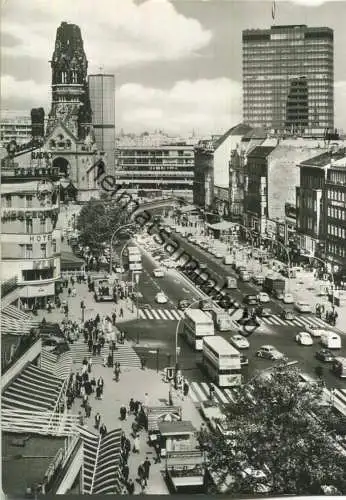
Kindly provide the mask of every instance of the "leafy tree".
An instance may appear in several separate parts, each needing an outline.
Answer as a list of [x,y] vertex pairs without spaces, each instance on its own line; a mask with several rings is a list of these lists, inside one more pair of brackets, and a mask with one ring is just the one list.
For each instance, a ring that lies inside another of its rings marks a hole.
[[93,199],[84,205],[78,217],[76,226],[80,233],[79,239],[82,245],[89,246],[92,250],[96,251],[101,248],[102,244],[110,242],[112,235],[116,228],[128,222],[128,213],[114,202]]
[[[346,493],[346,460],[337,445],[327,424],[328,418],[318,419],[314,416],[319,414],[322,389],[319,384],[303,384],[296,368],[282,366],[266,377],[259,376],[241,387],[235,403],[225,406],[226,426],[229,433],[229,439],[217,430],[205,430],[199,434],[200,441],[207,450],[210,469],[216,473],[222,485],[227,481],[229,493],[255,493],[259,481],[248,475],[244,475],[244,470],[248,467],[264,471],[268,479],[271,491],[275,495],[290,494],[298,495],[307,494],[321,494],[321,485],[333,485],[341,492]],[[332,418],[330,409],[328,417]]]

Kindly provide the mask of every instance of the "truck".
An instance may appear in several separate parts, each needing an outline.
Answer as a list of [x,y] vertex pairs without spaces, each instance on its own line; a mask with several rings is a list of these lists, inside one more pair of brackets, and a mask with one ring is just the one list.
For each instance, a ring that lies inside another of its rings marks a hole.
[[221,332],[225,331],[229,331],[232,330],[232,323],[231,319],[229,315],[226,311],[214,309],[212,312],[214,323],[217,330]]
[[285,287],[285,280],[279,277],[278,277],[272,276],[274,277],[266,277],[263,284],[263,291],[264,291],[272,295],[277,296],[284,293]]

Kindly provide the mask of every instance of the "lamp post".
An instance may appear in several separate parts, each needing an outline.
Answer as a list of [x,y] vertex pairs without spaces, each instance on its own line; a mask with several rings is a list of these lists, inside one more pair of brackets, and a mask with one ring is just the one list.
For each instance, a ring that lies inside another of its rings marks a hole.
[[116,228],[112,235],[110,245],[110,267],[109,272],[110,276],[112,274],[113,266],[113,243],[115,237],[118,232],[126,228],[131,227],[135,224],[134,223],[130,223],[117,227],[119,228]]
[[327,262],[318,257],[314,257],[316,256],[310,258],[317,260],[322,263],[326,270],[326,274],[330,274],[331,275],[332,283],[332,288],[333,286],[332,293],[332,306],[334,306],[334,295],[335,287],[334,274],[332,270],[330,271],[328,271]]

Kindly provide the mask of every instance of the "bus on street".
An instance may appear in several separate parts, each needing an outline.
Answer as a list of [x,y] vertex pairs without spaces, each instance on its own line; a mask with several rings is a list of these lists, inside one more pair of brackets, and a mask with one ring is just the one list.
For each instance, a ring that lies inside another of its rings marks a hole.
[[203,344],[203,337],[207,335],[214,335],[214,324],[213,320],[211,316],[205,312],[199,309],[188,309],[185,313],[184,328],[184,332],[187,342],[196,350],[202,350]]
[[227,340],[220,336],[207,336],[203,338],[202,366],[212,381],[219,387],[230,387],[240,385],[242,381],[241,368],[241,356],[238,350],[233,347]]

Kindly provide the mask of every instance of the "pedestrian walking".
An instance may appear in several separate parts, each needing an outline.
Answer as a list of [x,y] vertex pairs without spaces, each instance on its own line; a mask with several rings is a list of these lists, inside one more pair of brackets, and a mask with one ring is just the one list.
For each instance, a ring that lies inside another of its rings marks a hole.
[[125,482],[129,481],[128,480],[129,474],[129,469],[128,465],[124,465],[123,470],[122,468],[122,472]]
[[122,405],[120,408],[120,420],[126,420],[126,416],[127,412],[125,405]]
[[144,370],[146,365],[146,359],[145,357],[141,357],[140,362],[141,360],[141,369]]
[[122,306],[120,309],[120,313],[119,314],[122,319],[124,315],[124,314]]
[[104,355],[103,360],[103,366],[105,367],[107,366],[108,356],[106,355]]
[[85,405],[85,414],[86,418],[89,418],[91,414],[91,409],[92,409],[90,404],[89,403],[88,401]]
[[147,456],[143,464],[144,475],[143,476],[145,480],[146,485],[149,478],[150,472],[151,463],[148,457],[149,456]]
[[154,443],[154,446],[156,454],[155,463],[161,463],[161,448],[160,444],[158,440],[157,439]]
[[107,433],[107,429],[105,425],[106,424],[102,424],[100,427],[100,433],[102,439]]
[[68,288],[68,296],[70,297],[72,292],[71,288]]
[[135,486],[135,485],[132,479],[131,478],[127,484],[127,490],[129,494],[129,495],[133,495],[134,494]]
[[100,386],[96,386],[96,394],[95,399],[99,399],[98,400],[102,399],[101,396],[102,394],[102,390]]
[[116,323],[116,312],[113,312],[112,315],[112,323],[114,327]]
[[91,337],[89,337],[88,344],[88,350],[91,354],[93,346],[93,341]]
[[132,414],[134,413],[135,407],[135,403],[133,398],[131,398],[129,404],[129,413]]
[[100,424],[101,420],[101,416],[99,412],[98,411],[94,418],[95,422],[95,426],[94,424],[95,429],[99,429]]
[[92,348],[92,352],[94,356],[96,356],[97,348],[97,344],[95,343],[93,343]]
[[140,443],[139,436],[137,433],[136,435],[133,442],[133,453],[140,453]]
[[189,386],[186,380],[184,380],[183,388],[183,392],[184,396],[187,396],[189,391]]
[[101,344],[99,341],[97,344],[97,354],[100,355],[101,355]]
[[145,474],[143,464],[140,464],[138,467],[137,471],[138,481],[140,484],[141,482],[141,481],[144,477],[144,472]]

